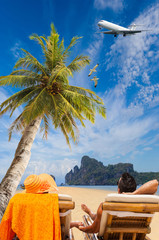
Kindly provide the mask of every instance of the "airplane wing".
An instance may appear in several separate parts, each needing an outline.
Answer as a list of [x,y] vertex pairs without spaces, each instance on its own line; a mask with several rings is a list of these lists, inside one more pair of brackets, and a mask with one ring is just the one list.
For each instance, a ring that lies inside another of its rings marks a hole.
[[131,30],[127,31],[119,31],[119,33],[124,34],[130,34],[141,33],[143,31],[141,30]]
[[108,34],[112,34],[116,35],[121,34],[126,34],[124,35],[131,34],[140,33],[144,31],[149,31],[147,30],[129,30],[125,31],[121,30],[123,31],[117,30],[119,31],[103,31],[100,33]]
[[100,33],[109,34],[117,34],[117,32],[111,31],[103,31]]
[[119,31],[103,31],[100,33],[109,34],[131,34],[138,33],[143,31],[145,30],[131,30],[125,31],[121,30],[123,31],[117,30]]

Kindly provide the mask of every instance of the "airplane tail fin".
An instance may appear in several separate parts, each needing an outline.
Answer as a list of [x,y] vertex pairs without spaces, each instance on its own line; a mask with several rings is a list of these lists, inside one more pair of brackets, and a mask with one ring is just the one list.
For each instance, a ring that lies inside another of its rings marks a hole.
[[136,27],[139,26],[144,26],[144,24],[131,24],[130,26],[129,24],[129,29],[132,30],[136,30]]

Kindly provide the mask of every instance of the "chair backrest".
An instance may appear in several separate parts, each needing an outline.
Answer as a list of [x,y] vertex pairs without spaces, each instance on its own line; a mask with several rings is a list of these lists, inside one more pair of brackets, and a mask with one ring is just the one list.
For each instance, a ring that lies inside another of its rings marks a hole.
[[67,238],[69,239],[73,239],[73,235],[72,232],[70,232],[71,213],[71,210],[75,208],[75,204],[72,200],[72,197],[68,195],[60,194],[58,194],[59,200],[59,208],[60,214],[61,230],[62,240],[66,240]]
[[113,240],[123,240],[128,239],[137,240],[141,240],[145,239],[146,234],[150,233],[151,230],[149,226],[154,213],[159,211],[159,196],[149,195],[137,195],[115,194],[109,194],[106,198],[103,204],[103,210],[100,228],[99,234],[100,238],[102,236],[106,240],[110,239]]

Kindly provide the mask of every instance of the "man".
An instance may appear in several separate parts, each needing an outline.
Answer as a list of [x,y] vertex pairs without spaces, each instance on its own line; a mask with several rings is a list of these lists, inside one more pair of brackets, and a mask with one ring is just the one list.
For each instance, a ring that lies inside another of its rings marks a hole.
[[[142,185],[140,188],[136,189],[136,183],[134,178],[128,173],[123,173],[117,184],[118,184],[118,193],[121,194],[121,193],[124,194],[124,193],[129,194],[155,194],[157,190],[158,186],[158,181],[156,180],[152,180]],[[91,233],[95,233],[99,232],[100,224],[102,213],[102,204],[103,204],[102,202],[99,206],[96,214],[94,213],[84,204],[81,205],[82,210],[88,214],[92,219],[94,221],[92,225],[84,227],[85,226],[79,226],[79,229],[84,232]]]

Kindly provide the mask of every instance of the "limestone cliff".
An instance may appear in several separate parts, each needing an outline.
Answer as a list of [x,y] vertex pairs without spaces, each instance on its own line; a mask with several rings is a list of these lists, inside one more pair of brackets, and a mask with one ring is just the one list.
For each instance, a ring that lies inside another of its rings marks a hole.
[[81,160],[81,164],[80,168],[76,165],[70,172],[66,174],[65,179],[65,183],[71,185],[116,185],[120,177],[123,172],[128,172],[133,176],[134,176],[137,182],[137,184],[142,184],[147,181],[156,178],[159,180],[159,173],[147,172],[149,173],[139,173],[135,171],[134,172],[133,164],[127,163],[120,163],[113,165],[104,166],[102,162],[100,162],[93,158],[91,158],[87,156],[83,156]]

